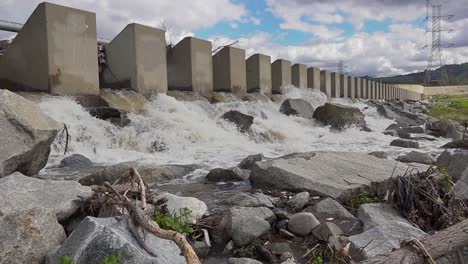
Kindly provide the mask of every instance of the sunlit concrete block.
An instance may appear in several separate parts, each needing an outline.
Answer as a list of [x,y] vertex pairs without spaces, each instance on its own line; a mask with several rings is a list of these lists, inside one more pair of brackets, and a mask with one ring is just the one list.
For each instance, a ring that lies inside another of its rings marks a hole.
[[325,70],[321,70],[320,73],[320,90],[324,93],[325,93],[327,97],[332,97],[331,80],[331,73]]
[[271,95],[272,93],[271,65],[271,57],[266,55],[260,54],[254,54],[246,60],[247,91],[249,93],[260,92],[267,95]]
[[348,93],[348,97],[352,99],[356,98],[355,91],[356,93],[355,85],[356,81],[355,80],[356,78],[352,76],[348,76],[347,81],[348,85],[347,83]]
[[307,69],[306,65],[302,64],[294,64],[291,68],[291,81],[294,86],[300,88],[307,88]]
[[272,93],[275,94],[281,94],[281,87],[285,85],[290,85],[291,83],[291,62],[287,60],[281,59],[277,59],[279,60],[274,61],[271,66],[272,70],[271,69],[272,77]]
[[307,87],[309,88],[316,89],[320,89],[321,87],[321,72],[320,68],[316,67],[309,67],[307,70]]
[[213,56],[213,71],[214,91],[221,92],[231,92],[240,96],[244,95],[246,92],[247,83],[246,78],[246,69],[245,50],[233,47],[224,47],[218,52]]

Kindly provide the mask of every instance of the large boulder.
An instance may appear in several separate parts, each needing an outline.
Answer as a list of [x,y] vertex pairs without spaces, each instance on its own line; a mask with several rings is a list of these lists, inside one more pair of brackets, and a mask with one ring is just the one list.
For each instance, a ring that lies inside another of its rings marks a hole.
[[246,180],[247,180],[249,176],[249,173],[245,173],[241,168],[235,167],[236,168],[229,169],[217,168],[213,169],[207,174],[206,178],[208,181],[215,182],[241,181]]
[[270,224],[265,220],[259,217],[253,217],[238,219],[236,221],[232,222],[230,231],[232,235],[232,239],[235,246],[244,246],[249,244],[256,239],[261,237],[265,235],[269,232],[270,228]]
[[292,115],[301,117],[309,119],[313,118],[314,109],[310,103],[302,99],[286,99],[282,104],[280,108],[280,112],[286,115]]
[[435,159],[428,154],[420,152],[414,151],[412,151],[408,153],[400,156],[397,159],[398,161],[408,163],[419,163],[424,164],[431,165],[435,163]]
[[466,201],[468,201],[468,169],[466,170],[465,170],[460,178],[455,184],[453,187],[454,192],[456,193],[458,197]]
[[[395,165],[395,161],[385,159],[381,159],[361,153],[345,152],[309,152],[307,153],[297,153],[288,155],[271,160],[258,162],[254,165],[251,173],[250,180],[255,188],[272,187],[280,189],[305,190],[313,194],[330,197],[342,201],[347,201],[354,195],[364,190],[377,194],[387,190],[387,185],[392,175],[404,174],[408,165],[400,164]],[[423,170],[428,168],[424,165],[414,165]]]
[[463,129],[460,125],[460,124],[455,121],[449,120],[430,120],[426,125],[426,129],[431,132],[434,136],[441,136],[447,138],[454,139],[452,140],[457,140],[462,138],[463,132],[462,134]]
[[468,139],[457,139],[459,140],[454,140],[448,143],[444,144],[441,148],[458,149],[468,149]]
[[312,213],[308,212],[302,212],[294,214],[290,217],[288,224],[288,229],[295,234],[301,236],[305,236],[311,233],[313,229],[319,225],[320,225],[320,223]]
[[92,191],[90,187],[83,186],[76,182],[72,181],[64,181],[44,180],[28,177],[17,172],[6,177],[0,178],[0,212],[7,213],[15,211],[19,209],[28,209],[38,207],[46,208],[52,210],[56,215],[59,221],[65,220],[76,212],[80,206],[80,197],[87,198],[92,195]]
[[145,241],[147,248],[152,249],[156,256],[151,255],[141,247],[129,229],[127,220],[124,219],[120,221],[114,218],[102,218],[86,217],[80,224],[57,250],[50,253],[46,259],[46,264],[53,264],[60,263],[60,257],[67,256],[72,258],[74,264],[102,263],[105,258],[114,255],[120,256],[120,264],[142,263],[167,264],[185,264],[186,262],[177,245],[172,241],[159,238],[149,233],[145,233]]
[[453,179],[451,180],[456,181],[461,178],[464,174],[468,174],[468,153],[464,152],[456,152],[452,154],[448,151],[444,151],[437,159],[436,166],[440,167],[444,167],[447,169],[448,175]]
[[80,169],[85,169],[93,166],[93,162],[86,157],[82,155],[78,154],[73,154],[73,155],[66,157],[59,162],[61,163],[57,166],[60,168]]
[[364,231],[366,231],[381,224],[388,223],[386,222],[396,221],[405,223],[411,225],[400,213],[389,204],[377,203],[370,203],[366,204],[363,204],[359,207],[358,212],[358,217],[363,223],[363,227]]
[[394,139],[390,144],[390,146],[393,146],[405,148],[414,148],[418,149],[419,147],[419,143],[416,141],[411,140],[407,139]]
[[202,201],[196,198],[192,197],[183,197],[168,193],[163,193],[158,195],[158,199],[167,199],[166,205],[168,210],[172,213],[179,214],[186,208],[190,210],[189,218],[188,220],[192,222],[196,222],[196,220],[200,219],[203,215],[207,213],[208,209],[206,204]]
[[16,94],[6,90],[0,90],[0,177],[5,176],[17,171],[29,176],[36,175],[46,165],[50,151],[50,145],[54,140],[61,126],[61,125],[48,116],[44,114],[38,106],[32,102]]
[[45,257],[49,251],[54,249],[60,245],[65,239],[65,233],[63,227],[58,223],[54,212],[48,209],[37,207],[38,208],[22,209],[11,212],[0,212],[0,263],[21,264],[27,263],[32,264],[39,264],[43,263]]
[[252,154],[254,155],[250,155],[243,159],[238,165],[238,166],[240,169],[244,169],[251,170],[252,166],[256,163],[254,162],[262,161],[263,159],[263,155],[261,154]]
[[377,112],[384,117],[390,119],[396,119],[400,117],[399,115],[392,110],[389,106],[385,105],[378,105],[377,108]]
[[250,127],[253,123],[254,117],[242,113],[238,111],[232,110],[231,110],[222,115],[223,119],[229,122],[234,123],[241,132],[246,132]]
[[317,108],[312,116],[319,121],[327,125],[331,125],[333,128],[342,129],[348,127],[346,126],[355,125],[362,128],[366,128],[365,116],[358,108],[346,106],[338,104],[330,103],[326,103],[326,104]]

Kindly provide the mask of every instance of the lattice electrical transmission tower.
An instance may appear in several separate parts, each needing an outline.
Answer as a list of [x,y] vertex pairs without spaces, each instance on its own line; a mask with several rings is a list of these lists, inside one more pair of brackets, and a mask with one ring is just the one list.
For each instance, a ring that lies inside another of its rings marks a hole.
[[[453,17],[453,15],[442,15],[442,9],[443,5],[440,1],[436,0],[426,0],[426,33],[431,33],[431,41],[424,48],[430,47],[430,53],[426,70],[424,82],[424,86],[429,86],[432,84],[436,83],[440,85],[446,85],[449,81],[448,74],[443,57],[443,53],[442,32],[451,32],[451,29],[444,29],[442,26],[442,21],[445,19],[449,19]],[[440,74],[440,79],[435,78],[434,70],[439,68]]]

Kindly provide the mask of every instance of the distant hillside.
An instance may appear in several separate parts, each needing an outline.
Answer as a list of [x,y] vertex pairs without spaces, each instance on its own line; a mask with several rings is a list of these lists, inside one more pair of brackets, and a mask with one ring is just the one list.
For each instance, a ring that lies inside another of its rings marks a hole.
[[[468,85],[468,62],[463,64],[458,64],[446,65],[449,78],[449,82],[448,85]],[[399,75],[390,77],[376,78],[373,79],[377,80],[381,80],[387,83],[404,84],[419,84],[423,85],[424,83],[425,72],[416,72],[418,73],[413,73],[405,75]],[[434,79],[440,79],[441,72],[440,68],[431,73],[434,75]],[[434,83],[430,86],[438,86],[441,84]]]

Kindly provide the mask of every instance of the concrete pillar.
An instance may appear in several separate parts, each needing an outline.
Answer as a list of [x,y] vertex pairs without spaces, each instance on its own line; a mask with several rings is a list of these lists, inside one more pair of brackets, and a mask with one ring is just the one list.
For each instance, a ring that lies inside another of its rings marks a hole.
[[356,78],[352,76],[347,76],[347,83],[348,93],[348,97],[352,99],[356,98],[355,91],[356,91],[355,86],[355,80]]
[[311,67],[307,69],[307,86],[308,88],[317,89],[321,89],[321,72],[320,68],[316,67]]
[[340,86],[341,78],[339,73],[332,72],[331,75],[331,96],[335,98],[339,98],[340,96],[341,91]]
[[348,98],[349,97],[348,90],[348,82],[349,76],[342,74],[340,74],[340,97]]
[[212,55],[211,54],[212,46],[211,42],[193,37],[186,37],[173,47],[169,49],[167,54],[168,68],[168,85],[170,90],[192,91],[204,96],[211,96],[213,89]]
[[331,78],[330,72],[329,72],[325,70],[321,70],[320,73],[320,90],[324,93],[325,93],[327,97],[332,97]]
[[357,77],[355,79],[355,98],[362,98],[362,92],[361,85],[362,87],[362,82],[361,78]]
[[284,85],[290,85],[291,83],[291,62],[287,60],[282,59],[278,59],[271,64],[272,82],[272,93],[275,94],[281,94],[281,87]]
[[246,64],[247,90],[248,94],[249,93],[259,92],[268,95],[272,94],[271,66],[271,57],[266,55],[260,54],[255,54],[247,59]]
[[129,24],[108,44],[105,47],[107,66],[102,73],[101,86],[104,88],[129,88],[136,91],[141,94],[148,97],[155,93],[167,93],[167,69],[166,50],[165,31],[158,29],[138,24]]
[[373,99],[374,97],[374,93],[373,88],[374,90],[374,84],[372,80],[368,80],[368,99]]
[[246,75],[246,71],[245,50],[233,47],[224,47],[213,56],[213,90],[219,92],[231,92],[239,96],[245,95],[247,86]]
[[58,95],[99,95],[99,84],[97,50],[96,23],[96,17],[94,13],[66,7],[50,3],[44,2],[38,5],[6,51],[0,59],[0,88],[13,90],[34,91],[46,92]]
[[388,100],[389,98],[389,86],[388,84],[384,84],[384,99]]
[[378,99],[382,99],[383,98],[382,87],[383,89],[382,84],[382,83],[383,82],[379,81],[377,83],[377,97]]
[[294,64],[291,68],[291,81],[293,86],[300,88],[307,88],[307,66],[303,64]]
[[362,78],[361,81],[361,98],[363,99],[367,99],[367,79]]

